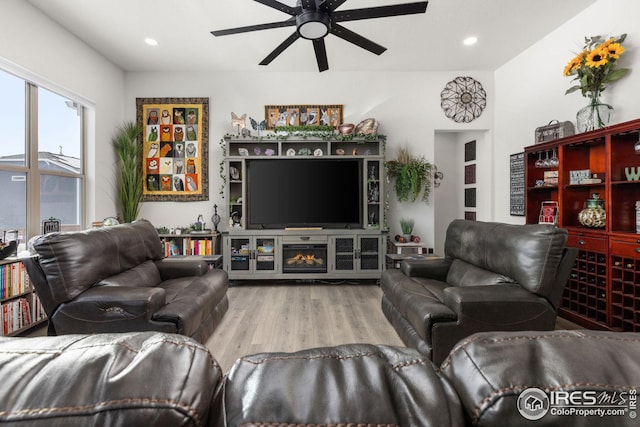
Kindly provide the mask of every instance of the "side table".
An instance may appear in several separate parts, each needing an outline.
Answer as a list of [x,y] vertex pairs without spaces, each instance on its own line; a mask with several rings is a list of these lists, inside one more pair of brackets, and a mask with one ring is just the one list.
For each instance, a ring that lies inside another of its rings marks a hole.
[[440,258],[440,256],[433,254],[406,254],[390,253],[385,254],[386,268],[389,269],[396,269],[400,268],[402,261],[409,259],[421,259],[436,258]]
[[407,243],[400,243],[395,241],[389,240],[388,243],[388,248],[387,252],[397,254],[423,254],[427,253],[426,248],[420,243],[409,242]]

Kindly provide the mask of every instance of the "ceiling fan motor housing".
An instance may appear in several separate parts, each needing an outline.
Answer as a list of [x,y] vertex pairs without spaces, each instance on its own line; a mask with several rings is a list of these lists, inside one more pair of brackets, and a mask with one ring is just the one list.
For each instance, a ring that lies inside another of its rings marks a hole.
[[331,26],[331,20],[328,13],[314,10],[315,11],[304,11],[300,14],[296,16],[296,25],[298,34],[303,38],[311,40],[321,39],[328,34]]

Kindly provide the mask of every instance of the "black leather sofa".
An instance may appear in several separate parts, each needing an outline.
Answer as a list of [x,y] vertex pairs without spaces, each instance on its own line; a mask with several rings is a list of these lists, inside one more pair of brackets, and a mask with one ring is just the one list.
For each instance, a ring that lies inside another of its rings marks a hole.
[[554,330],[558,305],[576,257],[577,249],[565,247],[568,232],[553,225],[518,225],[462,220],[454,220],[449,226],[446,233],[444,257],[422,260],[404,260],[400,269],[387,270],[382,274],[381,285],[383,292],[382,309],[404,343],[428,357],[436,364],[440,364],[459,340],[476,332],[491,331]]
[[25,260],[24,264],[48,317],[50,335],[115,332],[154,331],[182,334],[203,342],[211,335],[228,308],[227,290],[228,278],[224,270],[210,269],[206,261],[181,258],[163,258],[163,249],[158,233],[152,224],[144,219],[132,223],[78,232],[51,233],[30,239],[29,246],[34,256]]
[[[637,392],[640,388],[640,334],[590,331],[554,331],[546,332],[491,332],[475,334],[458,343],[439,368],[414,349],[376,345],[356,344],[286,353],[257,354],[240,358],[224,378],[217,363],[204,346],[184,336],[152,332],[25,338],[0,338],[0,424],[11,426],[201,426],[224,427],[279,427],[512,426],[637,426]],[[597,409],[609,411],[601,416]]]

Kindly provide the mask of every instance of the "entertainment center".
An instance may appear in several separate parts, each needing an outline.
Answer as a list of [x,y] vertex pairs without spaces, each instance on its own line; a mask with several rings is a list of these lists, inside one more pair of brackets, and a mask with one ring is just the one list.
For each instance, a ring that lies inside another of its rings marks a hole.
[[385,211],[384,137],[345,137],[336,135],[325,138],[300,135],[272,135],[261,137],[228,136],[223,139],[225,155],[223,163],[224,190],[230,221],[228,232],[223,233],[223,265],[230,279],[248,280],[257,279],[378,279],[383,269],[386,236]]

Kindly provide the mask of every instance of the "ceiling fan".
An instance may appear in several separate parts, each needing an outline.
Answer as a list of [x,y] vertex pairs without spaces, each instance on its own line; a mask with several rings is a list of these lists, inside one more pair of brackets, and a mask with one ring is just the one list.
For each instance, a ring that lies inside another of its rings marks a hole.
[[295,41],[301,37],[312,41],[319,70],[321,72],[329,69],[324,38],[330,33],[377,55],[383,54],[386,48],[338,24],[341,22],[423,13],[426,12],[428,1],[374,7],[336,11],[347,0],[299,0],[297,6],[293,7],[274,0],[253,0],[257,2],[291,15],[288,20],[221,30],[210,32],[215,36],[221,36],[291,26],[295,26],[297,30],[286,39],[261,61],[259,65],[268,65]]

